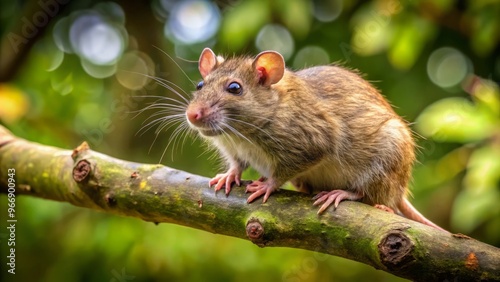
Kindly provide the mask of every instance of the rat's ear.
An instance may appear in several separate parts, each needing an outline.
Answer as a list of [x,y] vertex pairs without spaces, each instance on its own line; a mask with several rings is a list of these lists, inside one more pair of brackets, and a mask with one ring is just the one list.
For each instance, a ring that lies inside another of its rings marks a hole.
[[205,78],[209,73],[213,71],[217,65],[223,62],[224,60],[221,56],[216,56],[214,52],[209,48],[205,48],[200,55],[198,67],[202,78]]
[[259,78],[259,83],[265,86],[269,86],[278,82],[282,79],[285,71],[285,64],[284,59],[281,54],[275,51],[265,51],[258,54],[254,60],[252,66],[257,71]]

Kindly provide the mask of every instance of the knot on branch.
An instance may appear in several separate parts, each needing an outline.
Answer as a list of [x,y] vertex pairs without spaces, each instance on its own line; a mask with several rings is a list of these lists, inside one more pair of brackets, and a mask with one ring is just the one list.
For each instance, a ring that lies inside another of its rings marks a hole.
[[249,239],[254,243],[258,245],[262,244],[263,242],[264,229],[262,225],[258,219],[250,219],[247,224],[246,229],[246,233]]
[[378,246],[381,262],[389,269],[399,269],[402,267],[415,260],[413,254],[414,244],[402,231],[398,230],[393,230],[386,235],[381,241]]
[[77,182],[82,182],[87,179],[91,170],[91,166],[89,162],[86,160],[80,160],[75,166],[73,169],[73,179]]
[[117,203],[117,201],[113,193],[109,193],[105,195],[105,201],[109,207],[112,207],[116,205]]

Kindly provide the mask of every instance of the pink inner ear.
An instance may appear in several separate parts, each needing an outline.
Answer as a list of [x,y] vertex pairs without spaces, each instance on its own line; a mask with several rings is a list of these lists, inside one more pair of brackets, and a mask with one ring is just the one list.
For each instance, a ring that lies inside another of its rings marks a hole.
[[257,70],[259,78],[259,84],[264,84],[268,76],[266,69],[263,67],[258,67]]
[[282,78],[284,74],[285,70],[284,60],[282,56],[278,53],[274,51],[264,51],[257,55],[252,64],[252,65],[257,73],[259,79],[259,83],[264,86],[270,86],[279,82]]
[[202,77],[205,78],[215,67],[217,63],[217,59],[216,56],[211,49],[207,48],[205,48],[202,52],[202,53],[199,60],[199,70]]

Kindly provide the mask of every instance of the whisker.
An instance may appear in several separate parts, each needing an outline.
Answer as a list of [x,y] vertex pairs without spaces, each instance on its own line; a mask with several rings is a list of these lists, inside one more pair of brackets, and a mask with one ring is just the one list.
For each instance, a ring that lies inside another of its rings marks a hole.
[[179,132],[183,130],[184,129],[180,126],[178,126],[173,132],[169,139],[169,140],[166,146],[165,150],[167,150],[171,143],[172,144],[171,157],[172,162],[174,158],[174,154],[176,143],[178,136]]
[[189,101],[189,100],[168,84],[164,82],[164,79],[145,74],[141,74],[143,75],[154,80],[155,81],[160,85],[169,90],[173,93],[175,94],[187,103],[188,105]]
[[164,78],[157,77],[156,76],[157,80],[163,81],[161,82],[167,83],[173,87],[177,88],[180,91],[187,96],[190,94],[183,89],[183,88],[171,81]]
[[[151,103],[149,103],[148,108],[149,106],[160,105],[167,105],[171,106],[182,107],[186,108],[187,106],[188,105],[183,103],[185,102],[177,100],[173,98],[167,97],[163,97],[163,99],[158,99],[158,100]],[[173,104],[169,103],[170,101],[172,102],[179,103],[177,104]],[[162,101],[164,100],[167,100],[167,102]]]
[[170,127],[176,123],[182,122],[182,120],[178,118],[173,118],[169,120],[165,120],[165,122],[160,125],[155,131],[155,134],[159,134],[160,132],[164,130],[168,130]]
[[237,148],[236,142],[233,139],[230,134],[229,134],[224,130],[224,126],[227,126],[227,124],[222,124],[224,125],[220,126],[219,127],[223,133],[223,135],[222,135],[231,146],[236,150]]
[[149,117],[144,120],[142,124],[143,124],[152,118],[157,116],[168,117],[180,117],[186,115],[182,112],[179,112],[181,113],[168,109],[166,110],[162,110],[150,115]]
[[[137,134],[141,133],[140,136],[141,136],[146,132],[152,128],[155,124],[161,124],[159,127],[164,123],[169,123],[174,122],[181,121],[185,118],[183,118],[184,115],[179,114],[177,115],[164,116],[153,120],[148,123],[140,128],[136,134],[137,137]],[[159,132],[156,129],[155,133]],[[150,118],[153,117],[152,115]],[[147,120],[143,121],[146,122]]]
[[[138,72],[123,70],[127,72],[143,76],[149,78],[153,80],[160,85],[169,90],[185,101],[187,103],[189,103],[188,99],[179,93],[180,92],[170,85],[174,85],[177,89],[179,89],[187,95],[189,95],[183,89],[174,83],[166,79],[161,78],[147,74]],[[135,97],[147,97],[147,95],[143,96],[139,96],[139,95]],[[189,81],[194,85],[194,84],[195,83],[190,80]]]
[[172,57],[167,53],[158,47],[153,45],[153,47],[160,51],[161,52],[165,55],[176,65],[189,81],[191,81],[194,87],[195,84],[189,77],[186,73]]
[[152,117],[155,116],[157,116],[161,114],[166,115],[177,114],[181,115],[180,114],[184,115],[184,109],[175,108],[163,107],[151,107],[153,108],[144,109],[142,110],[133,117],[133,119],[138,117],[139,115],[143,113],[147,110],[154,109],[163,109],[160,111],[156,112],[152,114],[144,121],[141,123],[143,124]]
[[244,139],[249,142],[249,143],[253,145],[253,142],[233,127],[228,124],[224,124],[225,128],[226,127],[232,132],[236,135]]
[[[156,131],[156,136],[154,140],[152,146],[151,144],[150,151],[155,141],[156,143],[157,137],[158,137],[160,132],[164,130],[167,130],[177,123],[176,122],[175,120],[171,120],[159,126]],[[160,158],[160,163],[161,163],[165,154],[172,139],[172,134],[170,138],[169,139],[169,143],[168,141],[167,145],[163,151],[163,152]]]
[[[228,116],[233,117],[241,117],[248,118],[248,115],[238,114],[230,113],[232,114],[228,114]],[[270,118],[263,117],[261,116],[257,116],[259,117],[254,117],[252,118],[258,119],[262,119],[266,121],[274,121]]]
[[181,126],[185,129],[182,134],[185,136],[181,137],[182,138],[181,147],[181,151],[185,150],[184,149],[184,145],[186,142],[186,140],[191,131],[189,130],[189,126],[185,123],[184,122]]
[[[154,102],[141,109],[133,111],[129,111],[128,113],[135,113],[135,115],[131,118],[134,119],[138,117],[138,116],[148,110],[162,109],[166,109],[174,111],[174,110],[179,112],[184,112],[187,107],[188,106],[183,103],[175,99],[169,97],[155,96],[146,96],[149,97],[159,98],[159,100]],[[180,104],[181,105],[177,105],[168,103],[158,103],[158,101],[160,101],[163,100],[172,101]]]
[[163,108],[176,109],[183,110],[183,112],[186,108],[185,106],[168,104],[169,103],[156,103],[149,105],[146,109],[145,107],[146,111],[148,109],[158,109]]
[[[168,97],[157,95],[134,95],[130,97],[145,98],[157,98],[161,100],[162,99],[166,99],[170,97]],[[137,74],[141,74],[141,75],[143,74],[139,73]]]
[[154,125],[160,123],[160,124],[165,121],[169,117],[163,117],[156,119],[152,121],[147,124],[142,126],[136,133],[135,135],[136,137],[139,133],[139,136],[141,136],[146,132],[150,130]]
[[274,136],[270,135],[270,134],[261,128],[255,125],[242,120],[236,119],[230,117],[226,117],[226,119],[236,122],[238,122],[246,125],[251,126],[255,128],[265,134],[278,145],[280,146],[280,148],[285,150],[285,149],[281,143],[281,142],[277,140]]
[[175,108],[165,107],[161,106],[163,107],[157,107],[149,108],[155,110],[159,110],[152,114],[150,114],[148,118],[145,119],[147,120],[152,117],[156,116],[161,115],[169,116],[175,114],[176,116],[179,115],[185,115],[184,109]]

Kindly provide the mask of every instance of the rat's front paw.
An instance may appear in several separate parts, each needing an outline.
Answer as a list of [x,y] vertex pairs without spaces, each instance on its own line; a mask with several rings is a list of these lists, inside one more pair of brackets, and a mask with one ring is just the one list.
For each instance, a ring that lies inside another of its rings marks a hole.
[[224,185],[225,187],[225,194],[228,195],[231,189],[231,186],[234,181],[239,187],[241,184],[241,172],[235,169],[231,169],[227,172],[222,174],[217,175],[209,181],[209,185],[210,187],[214,185],[215,183],[215,188],[214,186],[215,191],[216,191],[220,190]]
[[264,204],[266,202],[270,195],[270,194],[276,190],[275,185],[270,181],[263,177],[262,176],[259,180],[255,181],[254,181],[246,187],[246,193],[250,192],[252,193],[247,200],[247,203],[250,203],[261,196],[264,195],[263,202]]
[[325,210],[334,202],[334,208],[337,208],[340,202],[344,200],[357,200],[362,198],[364,194],[343,190],[334,190],[332,191],[324,191],[317,194],[312,200],[317,200],[312,204],[315,206],[323,203],[319,210],[318,209],[318,214],[320,214]]

